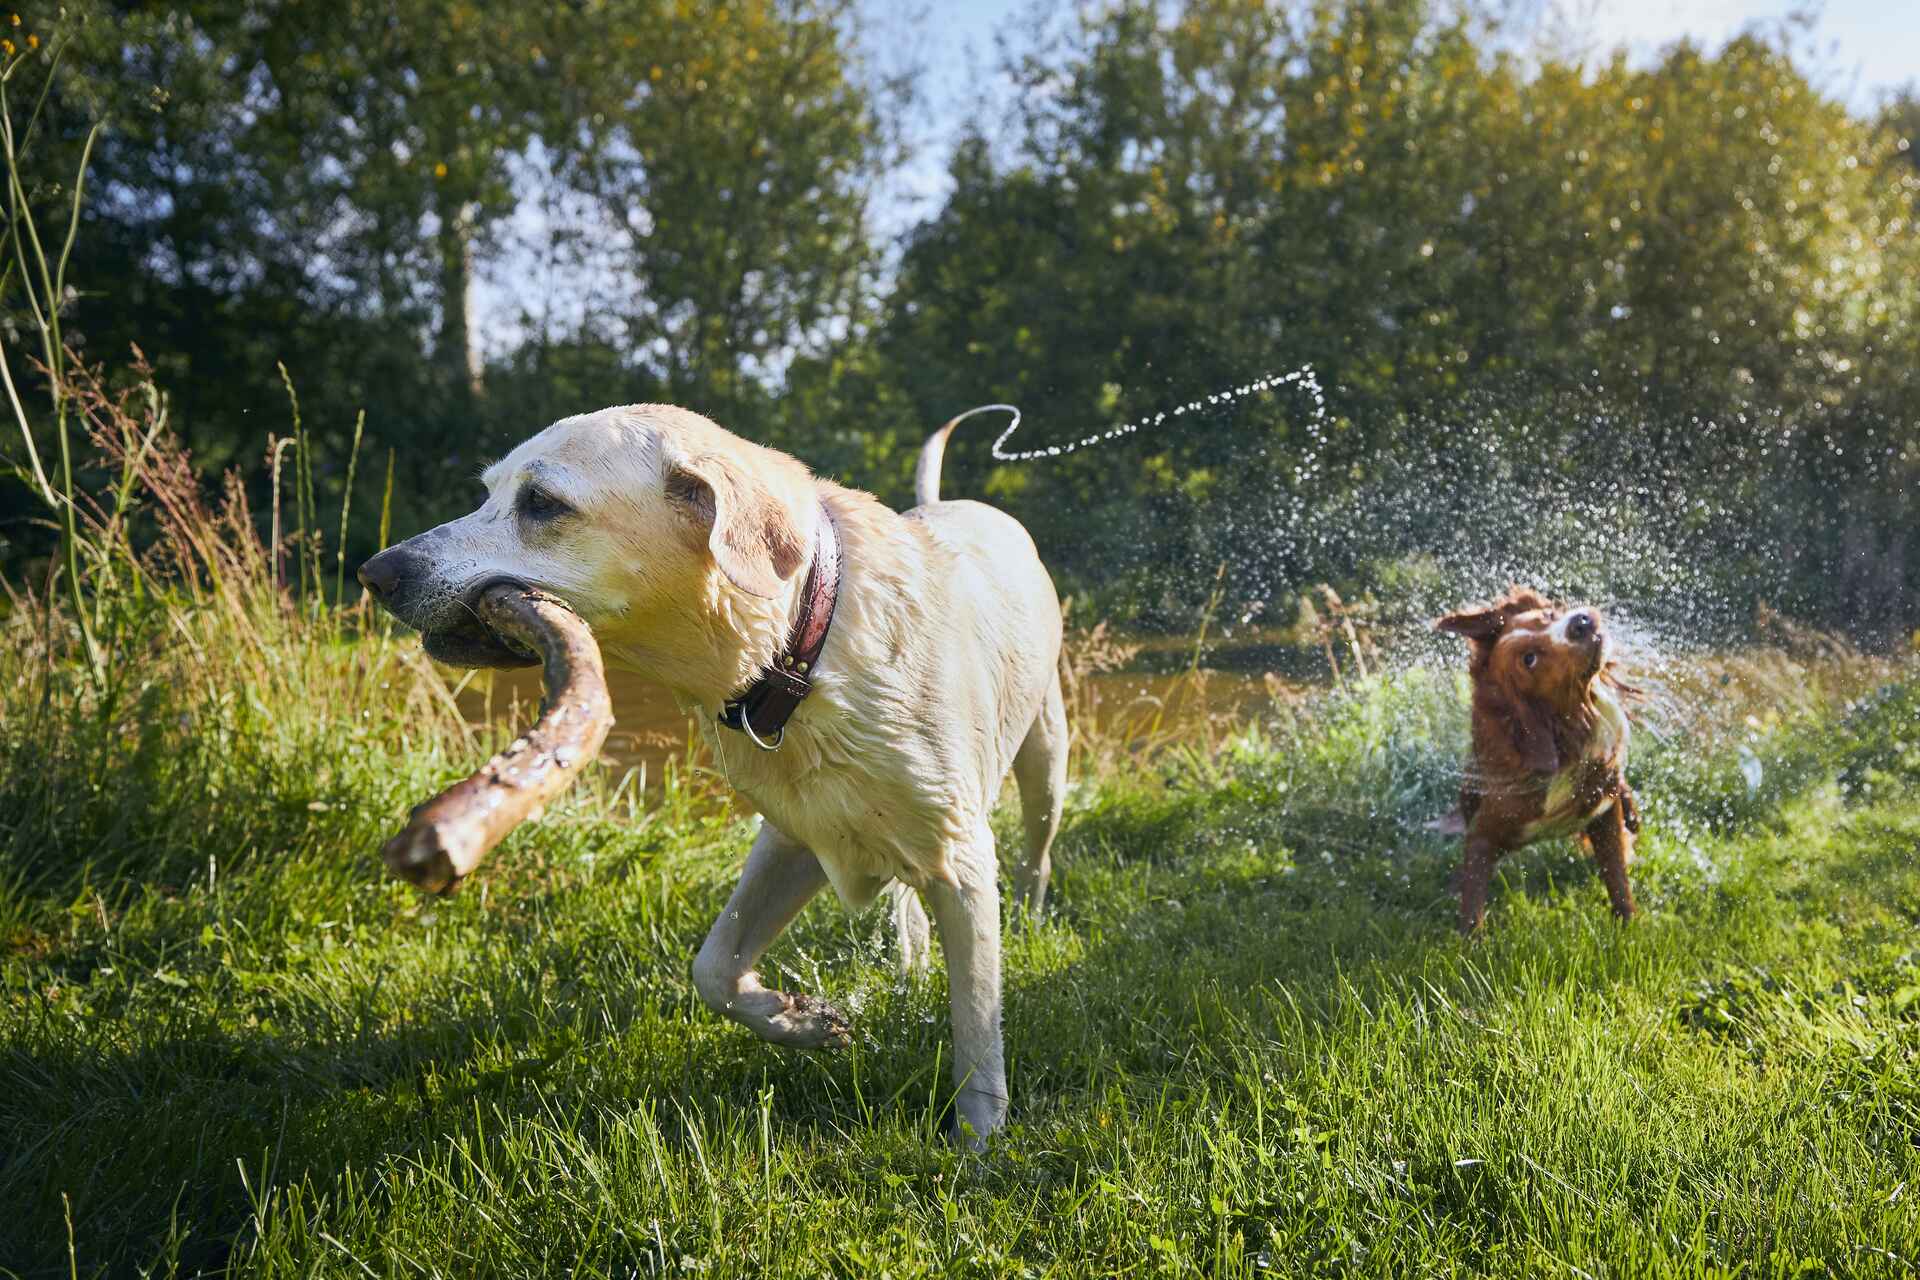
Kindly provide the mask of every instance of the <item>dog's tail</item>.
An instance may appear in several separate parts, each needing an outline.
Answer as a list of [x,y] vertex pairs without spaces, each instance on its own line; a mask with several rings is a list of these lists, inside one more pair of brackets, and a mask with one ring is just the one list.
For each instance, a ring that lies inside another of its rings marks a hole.
[[917,506],[938,502],[944,452],[950,435],[965,415],[960,415],[950,420],[931,435],[924,444],[917,463],[915,477],[915,498]]
[[931,435],[923,446],[916,466],[915,485],[916,505],[923,505],[938,502],[943,459],[948,439],[955,428],[966,419],[981,413],[999,411],[1011,413],[1016,427],[1020,418],[1018,409],[1005,403],[979,406],[958,414]]

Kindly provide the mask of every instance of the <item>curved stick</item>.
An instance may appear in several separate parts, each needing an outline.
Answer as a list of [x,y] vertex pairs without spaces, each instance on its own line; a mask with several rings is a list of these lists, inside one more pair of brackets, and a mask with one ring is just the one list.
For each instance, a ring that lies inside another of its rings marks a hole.
[[480,617],[498,636],[542,655],[547,694],[538,723],[477,771],[414,809],[405,828],[383,845],[382,858],[393,873],[429,893],[450,893],[508,833],[567,789],[600,749],[614,721],[599,648],[585,622],[560,600],[517,584],[503,583],[484,589],[475,605]]

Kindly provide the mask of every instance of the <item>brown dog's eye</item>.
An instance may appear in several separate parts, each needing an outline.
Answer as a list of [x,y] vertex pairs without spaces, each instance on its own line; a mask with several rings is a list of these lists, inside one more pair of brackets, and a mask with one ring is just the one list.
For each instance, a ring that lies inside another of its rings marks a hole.
[[1525,653],[1522,659],[1523,664],[1526,668],[1531,669],[1536,666],[1539,656],[1538,651],[1530,651]]
[[520,491],[517,504],[518,514],[534,522],[548,522],[572,513],[573,508],[563,500],[549,492],[536,486],[528,486]]

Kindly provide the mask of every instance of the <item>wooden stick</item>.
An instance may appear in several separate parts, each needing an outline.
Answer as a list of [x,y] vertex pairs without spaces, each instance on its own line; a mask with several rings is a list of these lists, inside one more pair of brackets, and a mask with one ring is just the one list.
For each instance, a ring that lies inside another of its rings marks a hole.
[[383,846],[382,857],[391,872],[429,893],[455,893],[463,879],[522,821],[539,815],[546,804],[565,791],[600,750],[613,722],[603,663],[596,641],[585,623],[564,602],[517,584],[505,583],[486,588],[475,604],[481,620],[501,638],[543,655],[546,698],[537,724],[473,774],[414,809],[405,828]]

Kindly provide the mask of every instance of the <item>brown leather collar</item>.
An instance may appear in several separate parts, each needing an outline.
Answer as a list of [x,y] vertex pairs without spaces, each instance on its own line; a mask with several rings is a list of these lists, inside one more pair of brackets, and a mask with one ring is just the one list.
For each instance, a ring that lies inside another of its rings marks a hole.
[[757,745],[767,750],[777,749],[783,740],[785,725],[811,690],[811,678],[826,640],[837,602],[842,566],[842,547],[830,509],[822,500],[813,557],[800,596],[800,603],[783,650],[752,685],[726,702],[718,715],[719,724],[745,733]]

